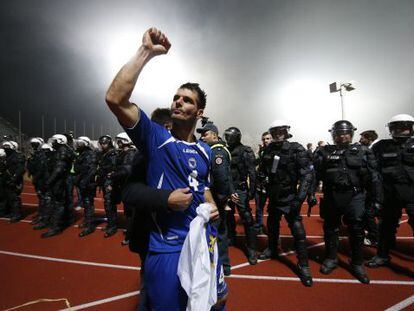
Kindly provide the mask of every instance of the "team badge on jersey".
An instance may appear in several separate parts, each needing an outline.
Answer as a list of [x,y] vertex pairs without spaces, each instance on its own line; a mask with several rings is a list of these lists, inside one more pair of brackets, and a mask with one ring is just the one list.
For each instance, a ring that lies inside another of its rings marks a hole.
[[195,158],[192,157],[188,159],[188,164],[191,169],[195,169],[197,167],[197,163]]

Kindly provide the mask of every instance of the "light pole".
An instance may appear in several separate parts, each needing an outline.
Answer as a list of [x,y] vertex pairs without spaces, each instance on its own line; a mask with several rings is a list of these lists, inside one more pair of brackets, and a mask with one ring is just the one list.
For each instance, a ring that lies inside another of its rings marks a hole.
[[345,113],[345,106],[344,95],[344,91],[350,91],[355,90],[355,86],[356,82],[354,81],[349,81],[351,82],[344,83],[338,82],[334,82],[329,85],[330,90],[330,94],[331,93],[339,92],[340,96],[341,104],[342,116],[342,120],[346,120]]

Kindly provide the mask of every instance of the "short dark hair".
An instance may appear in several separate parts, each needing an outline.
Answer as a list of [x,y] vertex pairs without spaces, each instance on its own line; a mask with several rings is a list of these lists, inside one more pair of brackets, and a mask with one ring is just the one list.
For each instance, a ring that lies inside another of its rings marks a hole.
[[163,126],[166,124],[164,123],[170,122],[172,121],[171,116],[171,110],[167,108],[158,108],[154,110],[151,115],[151,120],[156,123]]
[[201,89],[198,83],[194,83],[188,82],[186,83],[181,85],[180,88],[181,89],[187,89],[197,93],[198,97],[198,100],[197,105],[198,109],[204,109],[206,105],[206,100],[207,96],[205,92]]
[[359,134],[362,136],[371,141],[375,141],[378,137],[378,135],[375,130],[369,130],[365,131]]
[[267,132],[262,133],[262,137],[270,134],[269,131],[265,131]]

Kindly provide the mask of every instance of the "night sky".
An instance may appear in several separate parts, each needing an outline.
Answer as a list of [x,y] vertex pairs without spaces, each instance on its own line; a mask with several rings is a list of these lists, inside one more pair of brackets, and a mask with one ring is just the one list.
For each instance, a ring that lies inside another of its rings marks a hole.
[[208,94],[206,114],[217,123],[221,132],[229,126],[238,126],[243,134],[243,141],[254,146],[274,119],[286,119],[292,126],[293,139],[303,143],[330,140],[328,130],[333,122],[341,118],[340,94],[330,94],[328,86],[331,82],[357,80],[357,89],[345,94],[346,116],[360,131],[368,129],[376,129],[383,138],[387,137],[385,124],[392,115],[399,113],[414,114],[414,0],[388,1],[325,1],[321,0],[251,1],[183,1],[107,1],[95,0],[73,1],[41,0],[36,1],[2,0],[0,16],[0,73],[2,97],[0,108],[0,115],[17,125],[18,110],[22,110],[22,130],[31,137],[41,135],[41,117],[45,117],[45,136],[52,136],[55,117],[58,132],[63,132],[65,119],[68,130],[73,128],[76,120],[77,136],[83,135],[84,123],[86,127],[86,135],[91,136],[93,126],[96,140],[101,132],[115,134],[121,130],[104,102],[105,92],[118,69],[129,59],[140,45],[142,33],[153,25],[165,32],[172,44],[169,54],[153,59],[142,72],[132,99],[149,113],[157,107],[168,107],[177,87],[186,81],[199,82]]

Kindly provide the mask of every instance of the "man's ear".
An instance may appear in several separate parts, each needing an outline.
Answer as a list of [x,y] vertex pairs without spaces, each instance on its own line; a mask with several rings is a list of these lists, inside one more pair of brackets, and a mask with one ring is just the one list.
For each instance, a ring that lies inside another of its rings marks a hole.
[[204,109],[198,109],[197,112],[197,119],[201,119],[203,117]]

